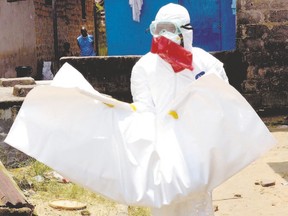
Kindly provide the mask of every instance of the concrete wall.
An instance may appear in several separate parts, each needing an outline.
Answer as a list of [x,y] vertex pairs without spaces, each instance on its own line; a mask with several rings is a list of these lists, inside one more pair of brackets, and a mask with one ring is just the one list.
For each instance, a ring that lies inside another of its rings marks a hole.
[[94,57],[64,57],[60,59],[60,64],[62,65],[67,62],[77,69],[89,82],[95,89],[102,93],[107,94],[111,96],[120,100],[128,102],[132,102],[132,99],[130,89],[130,83],[131,71],[134,64],[138,61],[141,56],[98,56]]
[[[73,66],[82,73],[85,78],[89,81],[92,86],[100,92],[113,96],[113,97],[130,103],[132,100],[130,89],[130,77],[132,68],[141,56],[97,56],[95,57],[64,57],[60,59],[60,66],[67,62]],[[230,84],[238,90],[248,101],[260,115],[273,114],[288,113],[288,104],[287,97],[283,96],[287,90],[287,80],[281,80],[281,83],[276,83],[273,89],[274,83],[267,83],[271,80],[266,81],[257,79],[258,82],[265,82],[273,87],[267,89],[268,88],[251,89],[251,91],[247,91],[243,86],[248,85],[247,83],[251,82],[247,77],[247,70],[249,70],[249,64],[245,60],[245,55],[237,50],[234,51],[211,53],[217,58],[224,63],[224,67],[228,76]],[[278,74],[279,71],[275,71],[275,79],[279,79],[286,74]],[[275,103],[276,98],[272,97],[283,97],[281,103]]]
[[[132,99],[130,89],[130,82],[131,72],[134,65],[139,59],[141,56],[136,55],[132,56],[111,56],[81,57],[64,57],[60,59],[60,66],[67,62],[77,69],[89,82],[92,86],[100,92],[113,96],[115,98],[128,102],[132,102]],[[234,86],[238,91],[241,91],[241,85],[245,77],[245,71],[248,65],[242,62],[243,57],[240,52],[234,51],[229,52],[224,52],[212,53],[214,56],[224,63],[224,66],[229,79],[230,84]]]
[[[132,102],[132,99],[130,89],[130,82],[131,72],[134,65],[142,56],[136,55],[130,56],[104,56],[86,57],[88,58],[80,57],[64,57],[60,59],[60,65],[62,65],[66,62],[70,64],[78,70],[89,82],[92,86],[100,92],[106,94],[110,95],[115,98],[128,102]],[[242,83],[245,78],[245,71],[249,65],[243,63],[243,55],[237,51],[232,51],[230,52],[226,52],[210,53],[224,63],[224,66],[229,79],[230,84],[236,88],[240,93],[242,88]]]
[[0,1],[0,24],[1,28],[0,41],[0,77],[15,77],[16,75],[15,67],[25,65],[23,66],[29,65],[36,69],[36,41],[35,28],[34,21],[35,17],[33,0],[28,0],[24,1],[10,2],[4,1]]

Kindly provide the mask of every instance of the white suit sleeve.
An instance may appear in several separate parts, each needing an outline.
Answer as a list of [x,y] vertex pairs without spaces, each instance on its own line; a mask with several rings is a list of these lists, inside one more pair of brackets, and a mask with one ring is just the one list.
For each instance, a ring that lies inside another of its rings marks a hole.
[[229,83],[229,81],[222,63],[220,61],[218,62],[208,70],[207,74],[211,73],[215,73],[215,74],[226,82]]
[[149,86],[149,82],[147,76],[147,74],[145,68],[140,65],[136,63],[132,70],[131,79],[131,92],[133,100],[133,103],[136,107],[137,111],[141,112],[148,111],[154,112],[154,105],[151,93]]
[[193,47],[193,54],[195,61],[199,68],[203,68],[207,75],[208,74],[214,73],[215,74],[226,82],[228,83],[229,81],[224,68],[223,65],[224,64],[215,57],[209,53],[202,49],[197,47]]
[[229,81],[225,71],[223,63],[216,58],[210,54],[208,55],[211,55],[212,58],[214,58],[213,65],[209,68],[213,69],[211,70],[215,69],[214,73],[226,82],[228,83]]

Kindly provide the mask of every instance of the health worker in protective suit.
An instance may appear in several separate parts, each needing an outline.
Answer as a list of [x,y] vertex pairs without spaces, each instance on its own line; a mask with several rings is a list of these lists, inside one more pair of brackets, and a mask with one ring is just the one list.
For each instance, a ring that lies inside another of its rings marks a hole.
[[138,104],[138,107],[144,105],[153,109],[160,110],[169,102],[175,98],[179,92],[192,82],[204,75],[214,73],[228,83],[228,80],[222,63],[212,55],[200,48],[192,47],[193,37],[193,32],[188,11],[183,6],[171,3],[162,7],[157,14],[154,21],[150,24],[150,31],[153,36],[151,51],[140,59],[133,68],[131,82],[131,88],[134,103]]
[[[193,37],[193,30],[190,24],[190,17],[188,12],[184,7],[171,3],[161,7],[150,27],[150,31],[153,37],[151,51],[140,59],[133,68],[131,80],[131,89],[134,103],[139,110],[150,110],[156,113],[160,113],[164,111],[166,106],[178,96],[185,87],[206,74],[214,73],[228,83],[228,80],[222,63],[210,54],[200,48],[192,47]],[[207,192],[193,197],[193,195],[183,201],[160,208],[152,208],[153,215],[166,216],[213,215],[211,192]],[[177,115],[175,112],[170,115]]]
[[[131,89],[134,103],[138,110],[146,111],[150,111],[160,116],[167,112],[167,108],[171,102],[176,100],[191,83],[203,76],[214,74],[223,80],[228,83],[228,80],[222,63],[212,55],[200,48],[192,47],[193,37],[193,32],[188,11],[183,7],[176,4],[170,3],[160,8],[153,22],[150,24],[150,31],[153,37],[151,51],[140,59],[133,68],[131,80]],[[204,216],[213,215],[211,191],[209,189],[201,192],[191,193],[184,198],[159,208],[152,208],[152,215],[159,216]],[[178,113],[174,111],[168,111],[171,116],[178,119]],[[199,170],[196,169],[189,174],[197,175]],[[186,133],[180,134],[177,135],[187,137]],[[195,118],[190,120],[195,122]],[[206,120],[205,124],[210,124]],[[187,151],[193,151],[192,148]]]
[[242,95],[229,84],[222,63],[200,48],[192,48],[192,32],[188,11],[180,5],[168,4],[160,9],[150,27],[153,36],[151,51],[140,59],[133,68],[131,79],[131,90],[134,102],[128,103],[120,101],[102,94],[93,88],[80,72],[66,62],[58,71],[50,85],[37,86],[29,92],[5,140],[6,143],[47,165],[71,181],[120,203],[132,206],[151,207],[153,216],[202,216],[213,215],[211,194],[213,189],[241,170],[273,146],[276,142],[268,129]]

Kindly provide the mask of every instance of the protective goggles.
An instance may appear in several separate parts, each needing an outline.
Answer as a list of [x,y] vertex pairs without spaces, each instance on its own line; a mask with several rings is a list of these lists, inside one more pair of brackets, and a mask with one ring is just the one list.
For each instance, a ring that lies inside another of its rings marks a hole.
[[165,32],[170,32],[177,35],[181,34],[181,28],[188,29],[188,30],[192,30],[193,29],[191,25],[189,24],[183,25],[179,27],[178,25],[172,22],[166,21],[160,21],[162,22],[157,21],[153,21],[150,25],[150,32],[153,36],[157,36],[162,34]]

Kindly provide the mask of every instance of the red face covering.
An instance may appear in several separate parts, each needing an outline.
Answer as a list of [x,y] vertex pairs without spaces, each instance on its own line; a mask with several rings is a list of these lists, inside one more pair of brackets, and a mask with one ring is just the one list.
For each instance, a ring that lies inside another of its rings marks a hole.
[[193,70],[192,61],[193,57],[192,53],[188,51],[181,46],[174,42],[162,36],[158,36],[160,37],[153,37],[152,43],[151,52],[159,55],[160,57],[171,65],[175,73],[177,73],[185,69]]

